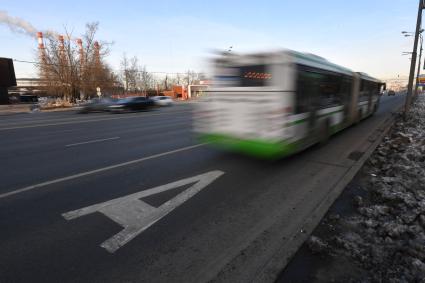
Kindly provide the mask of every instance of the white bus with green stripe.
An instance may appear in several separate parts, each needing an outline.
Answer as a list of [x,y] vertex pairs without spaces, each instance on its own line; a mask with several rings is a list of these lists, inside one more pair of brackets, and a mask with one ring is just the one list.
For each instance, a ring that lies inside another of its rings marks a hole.
[[277,158],[295,153],[318,142],[325,141],[333,134],[369,116],[377,110],[380,95],[384,83],[363,73],[357,73],[314,55],[286,50],[278,52],[240,55],[230,53],[222,56],[214,61],[214,77],[213,86],[198,104],[194,114],[195,130],[202,140],[228,149],[266,158]]

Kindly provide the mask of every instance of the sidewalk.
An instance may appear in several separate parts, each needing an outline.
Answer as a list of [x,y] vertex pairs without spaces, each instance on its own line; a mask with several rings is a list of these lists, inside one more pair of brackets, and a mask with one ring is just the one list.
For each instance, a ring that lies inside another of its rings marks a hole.
[[192,99],[188,100],[174,100],[174,103],[179,104],[191,104],[198,103],[199,101],[199,99]]
[[7,105],[0,105],[0,116],[3,115],[7,115],[23,113],[42,112],[49,112],[68,111],[75,110],[75,107],[54,107],[45,109],[41,109],[37,108],[33,110],[31,110],[32,106],[34,106],[34,104],[11,104]]
[[29,113],[30,111],[31,104],[11,104],[7,105],[0,105],[0,115],[4,115],[22,113]]
[[425,98],[420,95],[405,121],[399,116],[392,128],[361,170],[329,210],[326,216],[316,228],[309,239],[295,255],[280,276],[278,282],[425,282],[425,129]]

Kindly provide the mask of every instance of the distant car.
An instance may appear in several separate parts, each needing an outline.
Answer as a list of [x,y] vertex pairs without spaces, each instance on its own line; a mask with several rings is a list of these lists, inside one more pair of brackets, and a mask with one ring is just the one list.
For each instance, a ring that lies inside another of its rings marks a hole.
[[147,97],[129,97],[122,99],[118,100],[115,104],[109,106],[109,110],[112,112],[119,112],[134,111],[150,109],[151,108],[155,105],[153,100]]
[[115,100],[111,98],[95,98],[83,104],[79,107],[79,113],[99,112],[108,111],[109,111],[109,106],[113,105],[114,104],[116,100]]
[[155,105],[162,106],[171,106],[173,103],[173,101],[171,97],[167,96],[156,96],[151,98],[154,100]]
[[395,96],[395,91],[391,90],[388,91],[388,96]]

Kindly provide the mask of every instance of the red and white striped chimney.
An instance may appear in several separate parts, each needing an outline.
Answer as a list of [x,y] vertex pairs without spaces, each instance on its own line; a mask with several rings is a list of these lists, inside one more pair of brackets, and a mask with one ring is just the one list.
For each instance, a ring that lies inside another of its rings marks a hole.
[[45,48],[43,38],[43,33],[41,32],[37,32],[37,36],[38,44],[39,53],[40,61],[43,63],[45,63],[46,58],[45,55]]
[[58,37],[59,45],[59,57],[62,65],[64,65],[61,67],[65,67],[67,65],[67,61],[65,49],[64,37],[63,35],[59,35]]
[[97,40],[96,42],[95,40],[94,45],[94,49],[95,61],[98,66],[100,65],[100,46]]
[[80,71],[82,71],[84,66],[84,50],[83,48],[82,39],[78,38],[76,41],[79,49],[80,65]]
[[59,50],[62,54],[63,53],[65,49],[64,46],[64,39],[63,35],[59,35],[58,37],[59,43]]

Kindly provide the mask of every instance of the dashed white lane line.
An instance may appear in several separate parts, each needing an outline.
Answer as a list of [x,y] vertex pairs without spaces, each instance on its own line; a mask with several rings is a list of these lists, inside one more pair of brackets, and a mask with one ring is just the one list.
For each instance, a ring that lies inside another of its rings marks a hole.
[[52,180],[28,186],[23,188],[0,194],[0,199],[15,195],[50,185],[66,181],[71,180],[90,175],[122,167],[134,164],[153,159],[172,154],[180,152],[186,151],[206,145],[206,143],[202,143],[195,145],[184,147],[169,151],[129,161],[96,169],[72,175],[65,177]]
[[75,146],[88,144],[101,142],[113,140],[120,139],[120,137],[113,137],[109,138],[99,139],[93,140],[82,142],[70,144],[65,145],[65,147],[71,147]]

